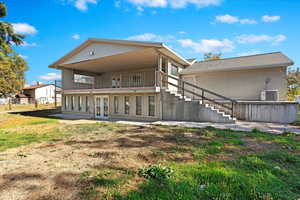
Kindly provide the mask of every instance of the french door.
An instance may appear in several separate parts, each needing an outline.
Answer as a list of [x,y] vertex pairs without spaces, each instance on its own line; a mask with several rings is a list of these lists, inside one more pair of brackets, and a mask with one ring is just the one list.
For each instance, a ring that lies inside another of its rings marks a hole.
[[105,119],[108,118],[109,110],[109,97],[107,96],[95,96],[95,118],[101,119]]

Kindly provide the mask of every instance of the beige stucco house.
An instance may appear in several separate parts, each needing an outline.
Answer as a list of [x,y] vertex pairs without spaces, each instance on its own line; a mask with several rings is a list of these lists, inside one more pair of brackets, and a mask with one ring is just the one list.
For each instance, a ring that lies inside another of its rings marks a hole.
[[215,61],[198,62],[194,59],[185,59],[162,43],[99,39],[89,39],[48,67],[60,69],[62,73],[62,112],[68,114],[79,115],[83,117],[105,119],[166,120],[201,121],[206,121],[228,123],[235,122],[235,116],[238,100],[257,101],[272,99],[273,102],[286,100],[286,84],[285,79],[287,66],[292,65],[292,61],[281,53],[274,53],[234,58],[223,59]]

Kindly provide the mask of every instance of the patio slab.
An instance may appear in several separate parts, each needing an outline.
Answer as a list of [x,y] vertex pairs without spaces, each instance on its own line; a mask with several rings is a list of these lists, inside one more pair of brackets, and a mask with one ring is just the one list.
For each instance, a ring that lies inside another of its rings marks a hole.
[[285,132],[290,132],[300,134],[300,127],[294,126],[287,124],[272,123],[254,122],[238,121],[234,124],[228,124],[203,122],[197,122],[175,121],[165,121],[145,122],[141,121],[121,120],[97,120],[89,119],[86,116],[82,115],[59,114],[49,115],[53,117],[61,118],[60,123],[75,124],[95,123],[101,121],[110,121],[125,124],[142,126],[159,125],[178,126],[196,128],[201,128],[212,127],[220,129],[229,129],[237,131],[241,131],[250,132],[255,128],[263,132],[266,132],[274,134],[281,134]]

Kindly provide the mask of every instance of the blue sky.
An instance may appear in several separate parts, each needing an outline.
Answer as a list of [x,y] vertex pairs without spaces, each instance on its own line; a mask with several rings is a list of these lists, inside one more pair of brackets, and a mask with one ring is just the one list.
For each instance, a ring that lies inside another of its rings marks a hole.
[[205,52],[221,52],[223,57],[231,57],[243,55],[281,51],[295,61],[294,67],[299,67],[300,59],[299,49],[300,45],[300,11],[300,0],[294,0],[4,0],[8,8],[8,16],[4,19],[14,24],[15,31],[27,35],[25,45],[15,48],[17,52],[25,58],[29,66],[29,70],[26,74],[27,83],[35,81],[49,82],[59,77],[60,71],[48,68],[49,65],[90,37],[98,38],[127,39],[164,42],[184,57],[189,58],[195,57],[201,60]]

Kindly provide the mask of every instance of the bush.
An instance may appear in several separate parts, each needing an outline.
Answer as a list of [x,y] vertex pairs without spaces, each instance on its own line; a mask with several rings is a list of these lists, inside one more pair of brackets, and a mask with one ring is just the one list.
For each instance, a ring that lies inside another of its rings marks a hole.
[[173,171],[172,169],[168,167],[164,167],[159,165],[150,165],[149,167],[143,168],[140,169],[138,174],[143,177],[147,179],[152,179],[161,181],[164,180],[169,179],[173,173]]

